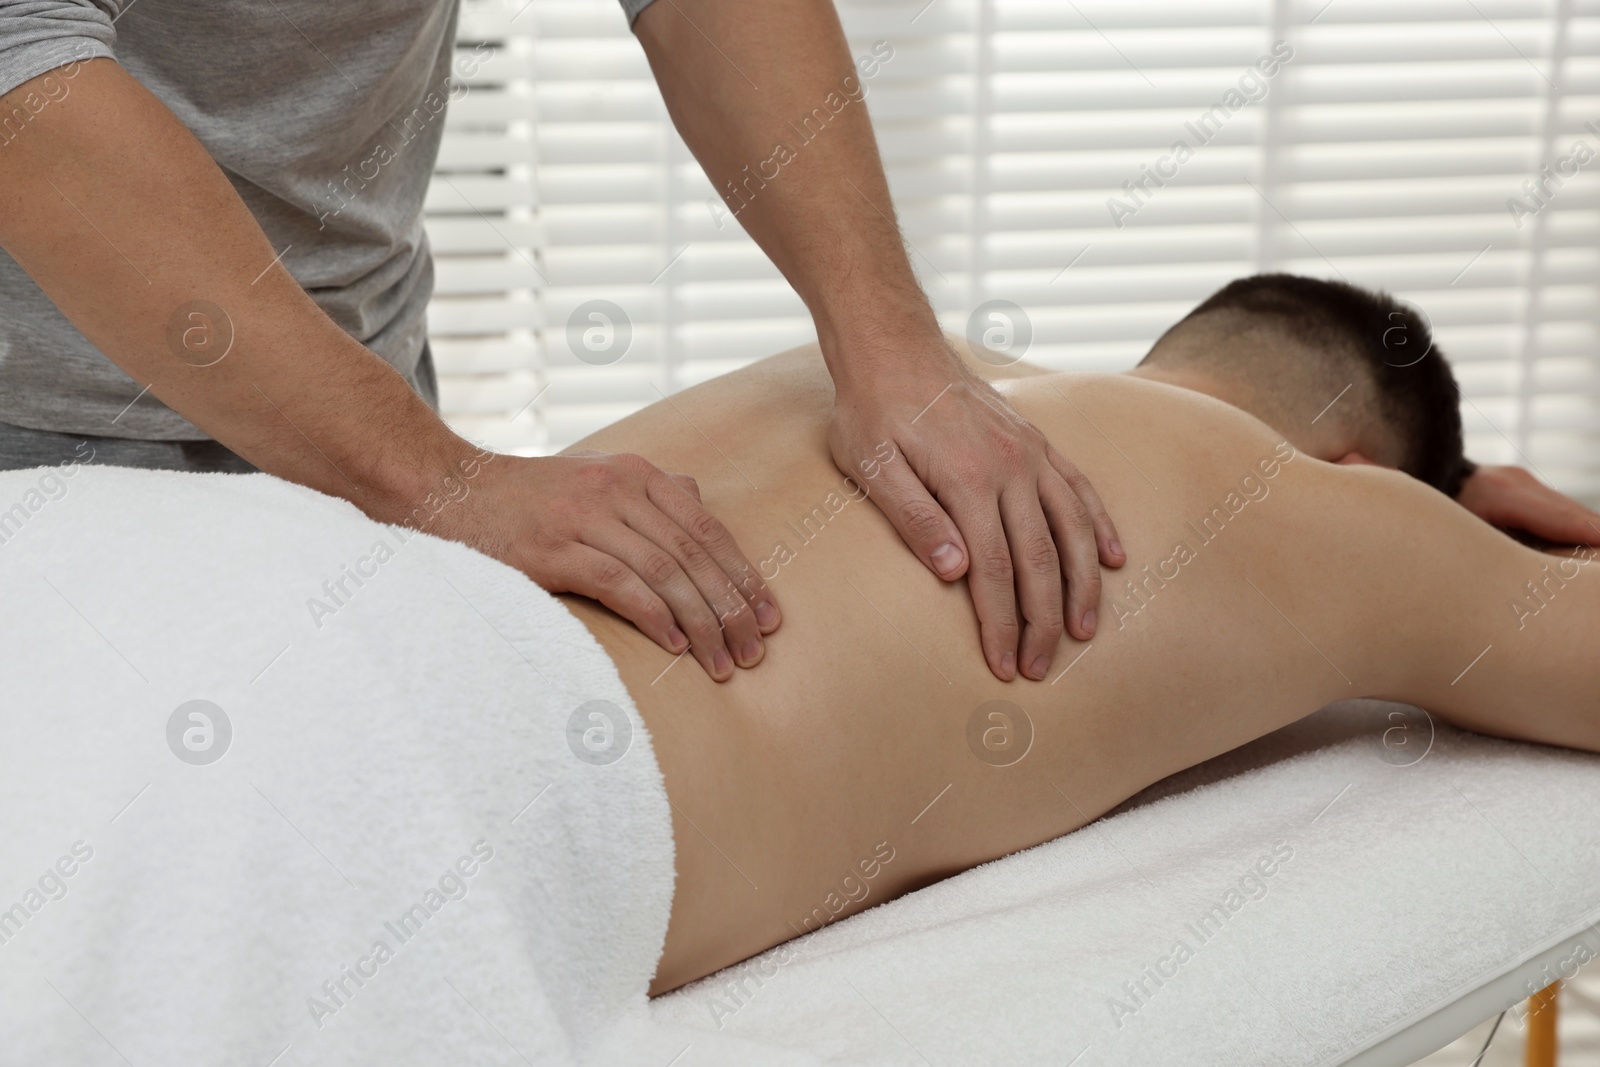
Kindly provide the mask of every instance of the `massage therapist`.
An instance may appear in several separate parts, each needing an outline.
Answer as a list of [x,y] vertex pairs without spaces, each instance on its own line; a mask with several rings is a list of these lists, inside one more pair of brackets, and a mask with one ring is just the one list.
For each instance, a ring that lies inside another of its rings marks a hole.
[[[457,0],[208,0],[0,0],[0,355],[0,469],[75,462],[88,439],[96,463],[202,471],[259,469],[351,501],[376,520],[407,523],[467,543],[525,572],[543,587],[599,599],[674,654],[688,648],[717,680],[758,662],[780,613],[767,583],[700,500],[693,479],[660,471],[641,456],[596,454],[534,458],[484,454],[441,421],[424,320],[433,277],[421,211],[440,143],[444,105],[484,52],[456,59]],[[997,676],[1043,678],[1063,626],[1079,639],[1094,632],[1101,563],[1123,563],[1114,528],[1086,478],[951,352],[907,261],[865,106],[831,109],[826,135],[805,144],[754,197],[737,190],[794,121],[836,97],[860,99],[860,75],[829,0],[622,0],[679,131],[736,216],[808,306],[837,392],[828,445],[847,475],[887,448],[905,461],[884,464],[870,496],[920,559],[945,581],[968,576],[987,662]]]

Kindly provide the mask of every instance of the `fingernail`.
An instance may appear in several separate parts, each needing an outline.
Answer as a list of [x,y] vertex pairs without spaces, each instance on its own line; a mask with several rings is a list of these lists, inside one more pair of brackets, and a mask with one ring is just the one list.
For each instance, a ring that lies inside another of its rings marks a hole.
[[1124,553],[1123,549],[1119,541],[1113,539],[1110,543],[1110,549],[1113,555],[1123,555]]
[[744,644],[742,648],[742,665],[747,667],[752,665],[758,661],[761,655],[761,644],[758,638],[750,637]]
[[931,560],[936,571],[942,576],[946,576],[952,573],[961,565],[961,553],[958,547],[952,543],[945,543],[932,553]]
[[681,653],[688,642],[686,635],[677,626],[673,626],[669,631],[668,638],[671,648],[676,652]]
[[1085,630],[1090,632],[1094,631],[1097,621],[1097,610],[1092,608],[1083,615],[1082,623]]
[[1036,679],[1042,679],[1048,670],[1050,659],[1047,655],[1040,655],[1033,662],[1031,670],[1032,677]]
[[713,672],[718,675],[726,674],[731,671],[732,667],[730,659],[726,650],[720,647],[713,653]]
[[775,626],[778,621],[778,613],[774,606],[768,601],[763,600],[756,605],[755,613],[758,624],[763,630],[767,630]]
[[1015,653],[1008,651],[1003,654],[1001,662],[1001,673],[1009,679],[1014,673],[1016,660]]

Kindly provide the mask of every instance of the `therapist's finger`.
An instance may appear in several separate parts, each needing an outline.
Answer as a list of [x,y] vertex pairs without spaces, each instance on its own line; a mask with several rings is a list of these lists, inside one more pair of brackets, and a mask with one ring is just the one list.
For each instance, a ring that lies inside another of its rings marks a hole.
[[1077,640],[1089,640],[1095,632],[1098,621],[1098,607],[1101,597],[1101,579],[1096,549],[1096,532],[1090,516],[1081,499],[1063,479],[1053,478],[1047,473],[1040,481],[1039,496],[1057,544],[1061,551],[1062,567],[1067,586],[1065,611],[1067,630]]
[[[630,527],[669,554],[694,585],[712,612],[721,632],[717,637],[719,645],[741,667],[751,668],[762,659],[764,647],[753,609],[708,550],[667,514],[642,500],[639,505],[624,514]],[[690,636],[698,642],[700,636],[691,631]]]
[[[1000,510],[1013,561],[1017,597],[1023,621],[1017,663],[1021,673],[1036,680],[1044,678],[1063,630],[1063,567],[1050,526],[1046,519],[1036,482],[1019,480],[1011,483],[1001,497]],[[1046,477],[1058,479],[1053,471],[1048,471]]]
[[869,488],[872,499],[914,554],[941,579],[952,582],[967,572],[968,554],[965,540],[957,523],[929,492],[909,462],[882,466]]
[[981,492],[965,492],[950,499],[950,510],[971,548],[971,561],[967,576],[969,589],[979,621],[984,654],[991,671],[1003,681],[1010,681],[1016,676],[1018,640],[1021,628],[1016,593],[1016,570],[1013,564],[1013,554],[999,510],[999,501],[984,488]]
[[614,558],[638,576],[668,606],[678,628],[686,635],[695,658],[714,679],[721,681],[731,676],[734,665],[723,639],[722,630],[715,611],[701,591],[670,552],[651,538],[623,522],[609,522],[584,533],[584,543]]
[[[649,500],[685,532],[727,579],[754,614],[755,625],[760,634],[772,633],[782,621],[775,595],[756,567],[752,565],[726,527],[700,503],[697,484],[691,496],[672,476],[648,479],[646,485]],[[737,604],[724,605],[733,612],[737,610]]]
[[1052,466],[1060,475],[1085,508],[1092,522],[1099,561],[1108,567],[1117,568],[1126,563],[1126,554],[1121,545],[1114,522],[1087,476],[1053,446],[1048,446],[1046,454]]
[[668,604],[649,587],[630,566],[607,553],[574,540],[563,546],[552,561],[552,586],[599,602],[630,622],[664,649],[679,655],[690,647],[690,642],[680,629]]

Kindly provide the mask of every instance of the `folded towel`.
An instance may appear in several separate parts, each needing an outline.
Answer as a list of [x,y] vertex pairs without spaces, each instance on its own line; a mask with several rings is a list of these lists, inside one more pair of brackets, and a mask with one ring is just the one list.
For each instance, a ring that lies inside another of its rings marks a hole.
[[345,503],[263,475],[203,475],[88,468],[0,473],[0,689],[5,699],[0,760],[0,1010],[0,1064],[200,1063],[303,1064],[568,1063],[642,1007],[666,929],[674,873],[670,815],[647,733],[608,656],[560,602],[511,569],[454,543],[374,523]]

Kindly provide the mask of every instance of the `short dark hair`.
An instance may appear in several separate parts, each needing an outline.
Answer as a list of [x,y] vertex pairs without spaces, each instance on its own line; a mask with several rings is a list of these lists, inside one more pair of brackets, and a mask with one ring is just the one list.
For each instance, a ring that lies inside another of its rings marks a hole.
[[1218,312],[1237,312],[1295,342],[1306,352],[1353,360],[1370,377],[1383,421],[1400,442],[1403,471],[1454,497],[1472,466],[1464,457],[1459,389],[1448,362],[1434,343],[1428,322],[1412,308],[1388,294],[1343,283],[1274,272],[1234,280],[1201,303],[1168,332],[1173,332],[1192,320]]

